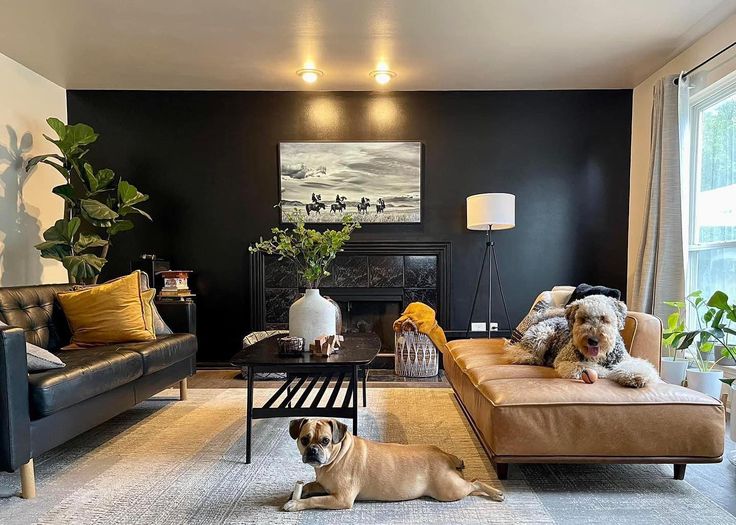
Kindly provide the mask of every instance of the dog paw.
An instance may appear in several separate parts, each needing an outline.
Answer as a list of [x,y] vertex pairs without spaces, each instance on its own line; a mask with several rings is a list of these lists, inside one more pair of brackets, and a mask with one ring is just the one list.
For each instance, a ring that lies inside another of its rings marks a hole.
[[502,502],[505,500],[505,496],[503,492],[499,491],[495,493],[490,495],[489,494],[491,500],[498,502]]
[[633,388],[642,388],[646,386],[648,382],[646,377],[637,375],[635,375],[629,378],[628,378],[626,386]]
[[284,504],[282,508],[284,511],[291,512],[302,510],[301,503],[297,500],[289,500]]

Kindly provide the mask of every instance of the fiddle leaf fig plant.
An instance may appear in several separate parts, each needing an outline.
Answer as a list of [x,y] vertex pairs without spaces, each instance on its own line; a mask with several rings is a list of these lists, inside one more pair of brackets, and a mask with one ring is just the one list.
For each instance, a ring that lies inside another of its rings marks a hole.
[[328,229],[322,232],[305,227],[305,220],[302,212],[292,212],[287,215],[287,222],[295,224],[291,230],[275,227],[270,231],[275,235],[270,239],[266,240],[262,238],[248,249],[252,253],[260,252],[279,256],[279,260],[286,259],[293,261],[299,274],[306,283],[307,288],[318,288],[322,279],[330,275],[328,268],[350,237],[354,230],[360,228],[360,224],[349,214],[343,217],[342,228],[338,230]]
[[115,175],[113,171],[107,168],[95,170],[92,165],[84,160],[89,150],[88,146],[94,143],[99,136],[90,126],[83,124],[68,125],[55,118],[50,118],[46,121],[58,137],[43,136],[58,148],[59,153],[45,154],[30,158],[26,165],[26,171],[31,172],[39,163],[54,167],[64,178],[66,182],[53,188],[52,192],[65,201],[65,216],[43,233],[44,241],[36,245],[42,257],[60,261],[67,271],[71,283],[95,283],[106,262],[113,235],[133,229],[135,224],[129,219],[138,214],[152,221],[151,215],[136,206],[150,198],[130,183]]

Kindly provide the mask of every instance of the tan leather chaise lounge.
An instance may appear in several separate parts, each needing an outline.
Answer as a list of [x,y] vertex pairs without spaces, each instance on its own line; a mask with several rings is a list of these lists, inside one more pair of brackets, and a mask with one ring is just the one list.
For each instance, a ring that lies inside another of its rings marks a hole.
[[[721,401],[683,387],[659,383],[640,389],[626,388],[603,378],[592,384],[557,377],[553,368],[508,364],[502,339],[470,339],[449,342],[443,353],[445,371],[461,404],[493,462],[500,479],[506,479],[510,463],[669,463],[675,465],[674,476],[683,480],[686,464],[721,462],[724,448],[725,412]],[[646,314],[630,312],[622,335],[630,355],[650,360],[659,370],[662,326],[657,318]]]

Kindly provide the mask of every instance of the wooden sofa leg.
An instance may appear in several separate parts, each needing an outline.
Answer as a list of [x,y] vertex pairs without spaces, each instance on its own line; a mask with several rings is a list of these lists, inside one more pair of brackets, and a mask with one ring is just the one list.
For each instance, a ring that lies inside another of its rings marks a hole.
[[188,378],[183,378],[179,383],[180,396],[180,400],[183,401],[187,400],[188,396]]
[[500,480],[504,480],[508,479],[508,475],[509,465],[508,463],[498,463],[494,462],[493,465],[496,472],[497,478]]
[[679,480],[684,480],[687,464],[674,464],[674,479]]
[[34,463],[32,458],[28,462],[20,467],[21,487],[21,497],[25,499],[32,499],[36,497],[35,475],[34,470]]

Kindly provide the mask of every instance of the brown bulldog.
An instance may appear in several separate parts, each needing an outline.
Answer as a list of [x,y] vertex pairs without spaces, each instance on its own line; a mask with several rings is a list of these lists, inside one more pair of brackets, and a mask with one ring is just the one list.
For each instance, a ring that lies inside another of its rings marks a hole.
[[310,420],[303,418],[292,420],[289,427],[290,436],[296,440],[303,462],[315,467],[316,481],[305,484],[302,494],[303,499],[289,500],[282,508],[287,511],[297,511],[309,509],[351,509],[355,500],[392,501],[402,501],[428,496],[440,501],[456,501],[472,494],[484,494],[496,501],[504,500],[503,493],[487,484],[476,480],[466,482],[461,473],[464,465],[462,460],[432,445],[408,445],[388,443],[379,443],[353,436],[344,424],[332,419],[320,419]]

